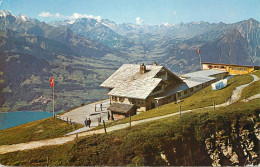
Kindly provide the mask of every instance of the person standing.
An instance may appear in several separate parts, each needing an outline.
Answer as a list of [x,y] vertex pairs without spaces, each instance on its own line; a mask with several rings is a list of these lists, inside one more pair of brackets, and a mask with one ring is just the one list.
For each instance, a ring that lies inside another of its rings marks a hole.
[[91,119],[90,118],[87,120],[87,124],[89,127],[90,128],[91,123]]
[[84,121],[87,128],[88,126],[88,119],[87,117],[85,121]]

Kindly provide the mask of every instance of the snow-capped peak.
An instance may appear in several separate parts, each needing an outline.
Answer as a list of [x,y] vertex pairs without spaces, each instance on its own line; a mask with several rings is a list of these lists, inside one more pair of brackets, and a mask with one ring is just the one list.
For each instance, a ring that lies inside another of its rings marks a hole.
[[21,20],[26,21],[30,20],[31,19],[23,14],[21,14],[18,16]]
[[169,24],[170,23],[166,22],[162,24],[165,26],[169,26]]
[[71,20],[66,23],[71,24],[75,23],[75,20]]
[[8,15],[12,15],[10,11],[6,10],[1,10],[0,13],[0,17],[6,17]]

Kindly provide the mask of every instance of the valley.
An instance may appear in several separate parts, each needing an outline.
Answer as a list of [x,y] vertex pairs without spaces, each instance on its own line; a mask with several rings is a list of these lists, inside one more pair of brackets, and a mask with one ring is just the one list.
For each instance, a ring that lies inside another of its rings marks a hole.
[[152,25],[118,24],[109,20],[97,20],[93,18],[84,18],[76,20],[73,22],[64,21],[47,23],[22,15],[16,16],[7,11],[3,10],[0,14],[0,87],[0,112],[29,110],[30,111],[49,111],[52,109],[51,96],[51,89],[48,82],[51,77],[55,77],[56,107],[56,111],[65,110],[105,98],[106,91],[98,86],[119,67],[123,64],[129,63],[136,64],[151,64],[155,61],[159,64],[164,66],[177,74],[181,74],[199,70],[199,57],[196,52],[196,48],[201,50],[202,61],[211,62],[250,65],[260,65],[260,25],[257,20],[251,19],[232,24],[200,22],[182,23],[175,25]]

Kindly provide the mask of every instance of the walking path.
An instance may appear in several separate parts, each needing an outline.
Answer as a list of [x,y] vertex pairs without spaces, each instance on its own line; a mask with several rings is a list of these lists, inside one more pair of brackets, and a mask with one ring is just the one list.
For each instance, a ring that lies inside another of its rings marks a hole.
[[[65,135],[69,135],[86,131],[94,128],[98,126],[99,124],[98,119],[100,116],[101,120],[107,120],[107,109],[109,106],[109,99],[107,99],[97,102],[96,102],[79,107],[75,109],[60,116],[59,115],[57,116],[58,118],[66,121],[67,119],[72,122],[76,122],[76,123],[85,125],[84,121],[89,118],[91,119],[91,126],[89,127],[84,127],[76,130]],[[101,109],[101,103],[102,105],[102,112]]]
[[[4,154],[6,153],[24,150],[38,148],[44,146],[58,145],[66,143],[74,140],[76,135],[70,135],[62,137],[53,139],[48,139],[39,141],[35,141],[26,143],[22,143],[10,145],[4,145],[0,146],[0,154]],[[158,120],[180,114],[178,112],[176,113],[171,114],[150,118],[146,119],[132,122],[131,124],[132,126],[140,124],[145,122]],[[78,137],[86,136],[90,136],[94,134],[98,134],[105,133],[103,128],[98,130],[83,132],[78,134]],[[129,123],[124,123],[126,124],[120,124],[110,127],[107,128],[106,131],[109,132],[122,129],[128,127],[129,127]],[[235,99],[238,100],[244,87],[241,87],[244,85],[241,85],[239,89],[235,89],[233,92],[231,99]],[[260,79],[256,75],[251,75],[254,77],[254,81],[248,84],[244,84],[247,85],[247,86],[252,83]],[[198,109],[194,109],[192,110],[183,111],[180,113],[184,114]],[[226,103],[222,104],[214,107],[221,107],[227,105]],[[234,103],[236,101],[232,100],[230,104]],[[236,96],[235,98],[232,96]],[[204,108],[208,108],[210,107],[206,107]]]
[[237,101],[238,101],[241,96],[242,92],[243,89],[254,82],[258,81],[259,79],[256,75],[252,75],[252,74],[250,75],[254,77],[254,80],[251,82],[247,84],[242,85],[238,87],[235,87],[237,88],[233,91],[230,101],[229,105],[230,104],[231,104]]

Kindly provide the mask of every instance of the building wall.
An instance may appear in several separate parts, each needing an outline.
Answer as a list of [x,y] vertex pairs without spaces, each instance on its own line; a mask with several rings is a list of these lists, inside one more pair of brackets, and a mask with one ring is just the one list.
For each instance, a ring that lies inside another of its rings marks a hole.
[[[218,79],[214,79],[216,80],[213,80],[209,82],[198,85],[194,87],[190,88],[189,89],[178,92],[177,93],[165,98],[158,100],[157,107],[172,102],[186,98],[199,91],[215,82]],[[221,77],[221,75],[217,76],[220,77]]]
[[128,98],[124,97],[110,96],[110,100],[111,104],[116,103],[132,104],[134,104],[139,108],[138,111],[147,111],[147,107],[148,108],[150,107],[146,105],[148,104],[147,102],[147,98],[146,100],[138,99]]
[[225,65],[209,64],[203,64],[203,70],[212,69],[220,70],[229,72],[229,74],[234,75],[246,74],[251,72],[255,69],[252,67],[239,66]]
[[229,74],[234,75],[246,74],[251,72],[255,69],[251,67],[229,67],[228,70]]

